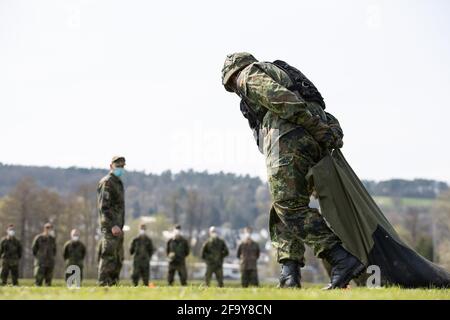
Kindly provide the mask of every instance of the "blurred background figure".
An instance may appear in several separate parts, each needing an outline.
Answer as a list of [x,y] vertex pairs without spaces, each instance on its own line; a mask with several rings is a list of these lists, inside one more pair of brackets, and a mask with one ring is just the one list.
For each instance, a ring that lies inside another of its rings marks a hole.
[[257,261],[260,255],[260,249],[258,243],[252,240],[251,235],[252,230],[249,226],[244,229],[243,241],[240,244],[237,251],[237,256],[240,261],[241,277],[241,281],[242,287],[255,286],[259,285],[257,269]]
[[132,241],[130,248],[130,254],[134,255],[133,264],[132,283],[137,286],[141,277],[143,285],[148,286],[149,282],[150,274],[150,259],[154,252],[154,248],[151,240],[146,233],[146,224],[141,224],[139,228],[139,233]]
[[218,283],[219,288],[224,286],[223,279],[223,260],[230,253],[224,240],[218,237],[217,231],[215,227],[211,226],[209,229],[209,237],[203,245],[202,247],[201,256],[206,263],[205,283],[208,287],[213,273],[214,273]]
[[0,273],[1,281],[1,285],[6,285],[9,273],[11,273],[12,283],[14,286],[18,286],[19,270],[19,261],[22,255],[22,247],[20,242],[15,236],[15,230],[14,225],[10,224],[6,230],[7,234],[0,242],[0,249],[1,269]]
[[37,235],[34,240],[32,246],[32,251],[35,258],[34,263],[34,268],[35,284],[38,286],[42,286],[44,279],[47,286],[51,286],[51,285],[55,263],[56,247],[56,241],[52,223],[47,223],[44,225],[44,229],[42,233]]
[[176,225],[173,232],[173,237],[167,242],[167,246],[166,251],[168,258],[169,262],[168,271],[168,284],[173,285],[175,273],[177,271],[180,279],[181,285],[186,286],[187,284],[187,279],[186,258],[189,254],[190,250],[188,242],[181,234],[181,225]]
[[[64,244],[63,251],[63,257],[65,261],[65,268],[66,272],[69,266],[74,265],[78,266],[80,269],[80,282],[83,278],[83,272],[84,260],[86,253],[86,248],[84,244],[80,240],[80,231],[77,229],[73,229],[70,233],[71,239]],[[65,273],[65,279],[66,281],[71,274]]]

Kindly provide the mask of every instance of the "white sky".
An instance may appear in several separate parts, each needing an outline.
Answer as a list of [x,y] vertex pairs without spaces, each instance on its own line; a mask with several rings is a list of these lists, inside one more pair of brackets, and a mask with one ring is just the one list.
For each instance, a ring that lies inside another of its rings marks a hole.
[[0,162],[11,164],[93,167],[106,167],[114,154],[124,154],[129,168],[157,173],[170,168],[174,172],[185,169],[232,172],[266,177],[263,157],[258,152],[244,118],[240,115],[237,96],[227,93],[221,85],[221,68],[226,54],[238,51],[249,51],[261,60],[283,59],[301,69],[319,88],[326,100],[328,110],[339,118],[345,133],[344,154],[361,178],[376,179],[424,177],[450,181],[449,121],[450,117],[450,1],[440,1],[226,1],[69,1],[65,0],[43,1],[0,0]]

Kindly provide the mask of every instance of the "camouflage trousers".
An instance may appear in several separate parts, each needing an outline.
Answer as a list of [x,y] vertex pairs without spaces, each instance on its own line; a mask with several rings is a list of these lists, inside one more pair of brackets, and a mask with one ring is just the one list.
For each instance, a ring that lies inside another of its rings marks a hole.
[[7,284],[7,280],[9,273],[11,273],[12,283],[15,286],[19,285],[18,284],[19,272],[19,266],[18,261],[13,261],[3,260],[1,266],[0,276],[1,280],[1,285],[5,285]]
[[107,233],[102,240],[100,256],[99,268],[98,273],[98,282],[100,286],[108,286],[117,285],[119,281],[119,277],[122,266],[124,255],[123,240],[124,242],[123,236],[115,237]]
[[139,284],[139,280],[142,279],[143,283],[143,285],[148,286],[149,282],[150,272],[150,267],[149,260],[144,260],[140,261],[140,260],[136,261],[136,259],[133,264],[133,270],[131,278],[134,285],[136,286]]
[[321,149],[318,143],[307,133],[303,129],[299,128],[276,140],[275,144],[265,150],[269,186],[273,201],[272,207],[270,211],[270,218],[269,225],[272,243],[277,250],[277,258],[279,262],[284,259],[298,260],[303,266],[304,258],[305,244],[313,248],[315,255],[319,256],[325,251],[340,243],[339,239],[330,229],[317,209],[309,207],[310,197],[312,193],[312,189],[306,178],[309,169],[321,159]]
[[169,285],[173,285],[175,274],[177,271],[179,276],[181,285],[185,286],[186,284],[187,286],[187,271],[185,262],[181,263],[171,263],[170,261],[168,268],[168,283]]
[[205,276],[205,283],[208,287],[209,286],[211,281],[212,276],[214,273],[219,287],[223,287],[224,286],[223,277],[223,269],[222,265],[212,264],[207,264]]
[[241,286],[245,288],[249,286],[259,286],[259,283],[257,271],[256,269],[244,269],[242,270],[241,271]]
[[34,270],[35,282],[36,286],[42,286],[45,280],[46,287],[47,286],[51,286],[53,276],[54,266],[53,264],[44,265],[38,264],[36,264]]

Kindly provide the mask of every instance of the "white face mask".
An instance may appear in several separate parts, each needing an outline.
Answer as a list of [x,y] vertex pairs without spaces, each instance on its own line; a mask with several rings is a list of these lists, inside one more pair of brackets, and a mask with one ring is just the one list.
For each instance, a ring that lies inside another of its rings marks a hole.
[[140,229],[139,231],[139,235],[145,235],[146,231],[147,230]]
[[174,236],[179,236],[181,233],[182,232],[178,229],[175,229],[174,232]]
[[50,230],[48,234],[53,237],[55,236],[55,231],[54,230]]
[[72,236],[72,240],[74,241],[78,241],[79,240],[79,236]]
[[7,233],[7,235],[11,237],[15,236],[15,231],[11,229],[12,230],[8,230]]
[[251,234],[249,233],[244,233],[244,239],[246,240],[251,239]]
[[215,232],[211,232],[210,235],[212,238],[216,238],[217,237],[217,233]]

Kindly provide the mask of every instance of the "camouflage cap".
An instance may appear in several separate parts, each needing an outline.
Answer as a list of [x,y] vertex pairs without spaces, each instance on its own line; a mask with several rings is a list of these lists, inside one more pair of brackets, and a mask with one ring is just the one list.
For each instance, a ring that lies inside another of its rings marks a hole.
[[239,52],[241,53],[236,53],[227,55],[227,56],[222,69],[222,83],[227,91],[233,92],[228,83],[233,74],[241,70],[252,63],[258,61],[254,56],[248,53],[244,52]]
[[121,162],[125,162],[125,158],[122,156],[114,156],[112,159],[111,163]]

